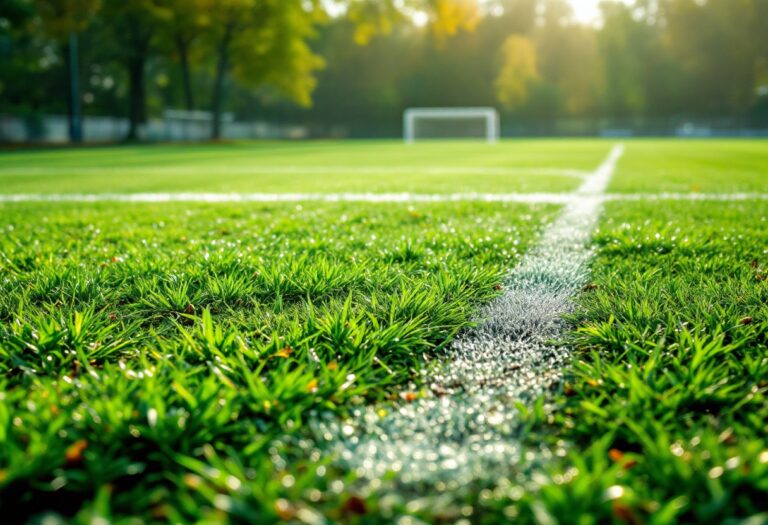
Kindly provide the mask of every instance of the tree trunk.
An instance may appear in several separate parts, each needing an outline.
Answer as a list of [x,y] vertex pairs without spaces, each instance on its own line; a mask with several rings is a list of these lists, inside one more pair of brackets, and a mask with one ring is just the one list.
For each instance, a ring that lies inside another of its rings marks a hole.
[[82,114],[80,100],[80,74],[78,37],[76,33],[71,33],[67,43],[64,47],[65,55],[67,59],[69,86],[68,111],[68,129],[70,142],[76,144],[82,142]]
[[219,140],[221,137],[221,125],[224,90],[226,77],[229,66],[229,50],[233,29],[230,23],[226,28],[218,47],[217,62],[211,106],[212,114],[212,123],[211,136],[212,140]]
[[189,60],[189,42],[179,35],[177,35],[176,42],[177,52],[179,56],[186,110],[193,111],[195,107],[194,100],[194,96],[191,77],[191,70]]
[[129,129],[126,141],[136,141],[139,137],[139,125],[145,121],[146,113],[145,68],[146,58],[144,54],[137,51],[135,55],[131,58],[128,64],[129,82]]

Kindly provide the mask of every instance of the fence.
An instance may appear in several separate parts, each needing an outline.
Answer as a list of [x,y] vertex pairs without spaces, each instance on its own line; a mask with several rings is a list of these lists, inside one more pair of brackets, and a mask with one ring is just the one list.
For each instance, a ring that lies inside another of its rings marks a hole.
[[[11,116],[0,116],[0,142],[9,143],[65,143],[69,141],[67,116],[58,115],[47,115],[27,118]],[[207,141],[211,135],[211,125],[210,118],[201,113],[197,118],[192,118],[187,115],[172,112],[161,119],[152,119],[139,127],[139,136],[142,141]],[[299,139],[308,137],[308,130],[302,126],[261,122],[237,122],[229,115],[225,115],[222,124],[222,138],[229,140],[262,139]],[[128,119],[123,118],[88,116],[83,118],[83,141],[92,143],[121,141],[126,137],[129,127]]]
[[[689,119],[677,117],[646,119],[561,119],[548,122],[521,120],[508,116],[502,118],[502,137],[586,136],[619,137],[667,136],[688,137],[768,137],[768,117],[759,121],[735,118],[705,119]],[[317,123],[306,125],[237,121],[229,114],[225,114],[222,123],[222,138],[230,140],[265,139],[344,138],[402,138],[402,129],[398,118],[382,122]],[[168,110],[162,118],[152,119],[140,127],[139,136],[144,141],[206,141],[211,135],[210,113]],[[38,116],[26,118],[0,115],[0,143],[68,143],[68,122],[66,116],[56,115]],[[123,118],[88,116],[83,119],[84,141],[93,143],[104,142],[117,142],[124,139],[128,131],[128,120]]]

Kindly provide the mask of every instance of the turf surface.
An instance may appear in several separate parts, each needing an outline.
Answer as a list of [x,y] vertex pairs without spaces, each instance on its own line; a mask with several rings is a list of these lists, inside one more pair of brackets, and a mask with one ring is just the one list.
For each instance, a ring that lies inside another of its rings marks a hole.
[[627,151],[620,167],[608,192],[633,193],[660,192],[701,193],[768,192],[768,142],[763,140],[722,139],[681,140],[640,139],[627,141]]
[[498,283],[554,209],[549,207],[456,205],[404,206],[364,208],[343,205],[254,207],[250,206],[3,206],[0,249],[3,277],[0,287],[0,392],[0,460],[4,511],[28,514],[45,507],[67,514],[99,503],[86,503],[108,484],[115,488],[109,512],[146,517],[163,514],[187,521],[201,517],[182,497],[205,503],[207,493],[178,494],[178,488],[203,449],[216,442],[224,450],[238,450],[238,461],[263,466],[267,491],[280,491],[280,480],[270,467],[269,440],[300,432],[312,410],[332,410],[341,415],[356,404],[384,399],[395,385],[408,381],[427,355],[469,324],[477,305],[498,294]]
[[553,431],[555,437],[579,444],[553,479],[564,479],[569,468],[578,468],[579,474],[560,486],[546,486],[539,497],[551,516],[570,515],[574,522],[613,521],[632,523],[765,523],[768,491],[768,444],[765,439],[768,428],[768,311],[768,206],[764,203],[714,203],[612,204],[608,207],[600,234],[596,238],[600,254],[593,264],[593,282],[580,299],[581,307],[573,319],[578,328],[571,341],[578,353],[553,420],[542,426]]
[[425,193],[541,191],[570,191],[578,186],[579,178],[557,174],[557,170],[589,171],[599,164],[610,148],[609,141],[511,141],[496,145],[481,143],[431,143],[408,146],[398,142],[308,143],[247,143],[226,145],[129,147],[76,150],[24,151],[0,154],[0,193],[161,192],[166,191],[219,192],[415,192]]
[[[404,489],[391,477],[363,487],[307,440],[307,422],[320,413],[337,419],[373,402],[398,406],[420,395],[419,373],[499,290],[498,285],[557,212],[559,207],[492,204],[0,204],[0,509],[11,523],[32,518],[87,523],[224,522],[392,522],[404,516],[429,522],[526,523],[765,523],[768,481],[768,349],[768,203],[749,201],[736,203],[610,202],[597,235],[592,281],[581,294],[566,341],[576,356],[561,387],[522,411],[527,447],[552,451],[552,460],[522,478],[515,469],[493,486],[471,486],[459,502]],[[474,144],[241,144],[187,148],[170,146],[4,153],[0,157],[0,192],[203,191],[569,191],[579,184],[578,178],[512,173],[515,169],[548,168],[591,171],[611,148],[607,141],[571,141],[511,141],[496,148]],[[765,191],[768,143],[757,141],[629,141],[610,192]],[[429,173],[426,167],[508,167],[508,174]],[[248,172],[254,160],[284,170],[281,175]],[[388,171],[356,177],[353,167],[386,166]],[[334,174],[317,171],[317,166],[344,166]]]

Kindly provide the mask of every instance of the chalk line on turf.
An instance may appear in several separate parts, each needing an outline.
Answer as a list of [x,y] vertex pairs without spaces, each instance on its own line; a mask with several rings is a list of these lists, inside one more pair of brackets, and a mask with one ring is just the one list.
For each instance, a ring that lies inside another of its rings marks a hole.
[[361,203],[440,203],[462,202],[495,203],[548,204],[568,204],[580,200],[597,198],[604,201],[695,201],[708,202],[755,201],[768,200],[768,193],[654,193],[598,194],[581,191],[573,193],[463,193],[441,194],[399,193],[189,193],[53,193],[49,194],[35,193],[0,194],[0,203],[68,202],[73,203],[172,203],[295,203],[309,202],[332,203],[336,202]]
[[423,377],[428,393],[410,402],[402,402],[386,414],[377,406],[359,409],[353,418],[340,422],[330,417],[314,421],[313,427],[319,440],[323,441],[344,467],[369,480],[376,480],[395,472],[397,482],[457,496],[463,487],[475,482],[492,483],[515,476],[517,472],[557,453],[544,448],[521,457],[524,451],[519,440],[523,424],[519,411],[558,383],[569,356],[569,349],[551,343],[563,333],[562,315],[571,310],[571,298],[584,284],[588,276],[588,264],[593,252],[589,245],[604,201],[599,196],[605,189],[623,152],[623,146],[616,146],[602,165],[587,179],[576,193],[584,196],[569,203],[554,222],[546,228],[538,245],[521,260],[506,280],[504,293],[481,312],[479,325],[463,334],[451,343],[443,357]]
[[284,165],[270,166],[234,166],[223,164],[204,166],[192,164],[168,167],[164,166],[124,166],[112,167],[107,170],[101,167],[84,166],[62,167],[3,167],[1,173],[6,176],[47,176],[65,173],[73,173],[89,175],[116,174],[177,175],[188,175],[190,171],[204,169],[207,175],[317,175],[328,174],[361,175],[479,175],[498,176],[533,175],[584,179],[590,172],[572,169],[544,167],[462,166],[333,166],[329,165],[297,166]]

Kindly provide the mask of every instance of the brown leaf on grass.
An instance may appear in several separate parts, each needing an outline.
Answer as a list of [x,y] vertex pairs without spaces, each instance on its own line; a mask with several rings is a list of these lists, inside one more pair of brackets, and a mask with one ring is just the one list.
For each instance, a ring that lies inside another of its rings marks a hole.
[[84,458],[83,455],[88,446],[88,442],[84,439],[79,439],[73,443],[66,449],[65,454],[65,459],[68,466],[76,465],[82,462]]
[[501,284],[497,284],[495,285],[494,286],[494,290],[499,291],[503,289],[502,285]]
[[289,346],[286,346],[281,350],[275,353],[273,357],[286,358],[287,358],[293,353],[293,349]]
[[275,505],[275,511],[279,519],[284,521],[288,521],[293,520],[296,516],[296,508],[292,503],[285,499],[280,499],[276,500]]
[[623,452],[619,450],[614,448],[615,449],[610,449],[608,454],[610,459],[615,462],[619,462],[620,461],[624,458],[624,454]]
[[400,398],[405,401],[408,402],[412,402],[418,399],[418,394],[414,392],[403,392],[401,393],[400,394]]
[[753,318],[749,316],[748,316],[739,320],[739,324],[742,325],[749,325],[753,323]]
[[641,525],[641,521],[630,507],[620,501],[614,501],[612,504],[612,512],[615,518],[620,521],[629,525]]
[[352,495],[344,502],[341,508],[342,513],[346,515],[363,515],[367,514],[367,507],[364,500],[358,496]]
[[582,287],[583,291],[593,291],[598,289],[599,287],[597,284],[591,283],[584,286]]
[[195,307],[191,303],[186,306],[185,313],[190,315],[195,313]]
[[608,456],[611,460],[616,463],[621,463],[624,469],[628,470],[632,468],[637,465],[637,461],[632,459],[628,459],[622,451],[616,448],[609,450]]

